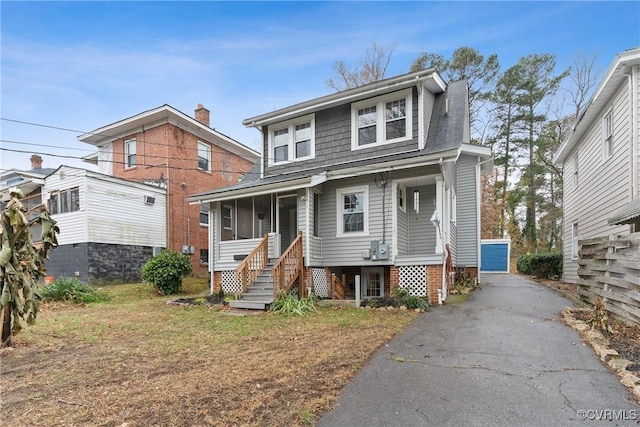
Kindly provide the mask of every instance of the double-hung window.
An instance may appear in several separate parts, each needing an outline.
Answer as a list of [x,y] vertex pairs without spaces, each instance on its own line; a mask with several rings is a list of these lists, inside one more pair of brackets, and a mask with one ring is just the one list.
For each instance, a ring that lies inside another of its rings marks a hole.
[[579,243],[578,245],[579,237],[578,222],[574,222],[573,224],[572,222],[572,238],[571,242],[572,242],[571,252],[572,260],[577,260],[579,257]]
[[613,124],[613,110],[611,109],[603,116],[603,150],[604,160],[606,160],[612,156],[614,151]]
[[207,204],[200,204],[199,221],[200,225],[204,226],[208,226],[209,220],[209,205]]
[[270,154],[269,165],[309,159],[315,158],[315,122],[314,115],[308,115],[299,118],[274,125],[270,128],[269,137],[269,150]]
[[49,211],[52,215],[80,211],[79,187],[75,187],[75,188],[58,191],[51,194],[49,201]]
[[336,191],[337,221],[337,236],[368,235],[368,187],[364,186],[362,187],[355,187],[340,189]]
[[207,144],[202,142],[198,142],[198,169],[205,171],[211,171],[211,147]]
[[135,167],[137,163],[136,154],[136,140],[134,139],[125,141],[125,168],[131,168]]
[[412,89],[407,89],[352,104],[352,150],[408,140],[412,138]]

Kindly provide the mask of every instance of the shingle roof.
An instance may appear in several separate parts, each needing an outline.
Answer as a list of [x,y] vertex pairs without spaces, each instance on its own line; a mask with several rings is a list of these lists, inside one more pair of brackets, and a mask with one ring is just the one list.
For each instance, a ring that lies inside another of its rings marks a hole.
[[336,171],[349,168],[376,164],[422,156],[459,149],[463,143],[468,143],[469,134],[467,81],[463,80],[449,84],[444,92],[436,95],[425,146],[422,150],[389,155],[382,158],[364,159],[327,167],[307,169],[303,171],[271,176],[260,179],[260,162],[256,163],[252,169],[240,183],[234,185],[200,193],[189,196],[192,201],[204,196],[213,195],[249,188],[256,188],[270,184],[283,183],[313,176],[325,172]]

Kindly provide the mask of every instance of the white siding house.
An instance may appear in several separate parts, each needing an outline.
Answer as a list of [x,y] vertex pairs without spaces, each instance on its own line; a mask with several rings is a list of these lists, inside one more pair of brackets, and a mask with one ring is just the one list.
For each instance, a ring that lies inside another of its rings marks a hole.
[[554,163],[564,165],[563,248],[564,259],[563,266],[564,281],[576,284],[578,277],[578,240],[622,233],[639,230],[638,223],[640,207],[634,208],[640,199],[640,180],[638,171],[640,163],[640,147],[638,141],[640,130],[640,47],[617,54],[591,99],[574,124],[572,131],[556,153]]
[[49,210],[60,229],[58,240],[59,245],[53,252],[47,264],[48,275],[58,276],[77,277],[83,281],[98,282],[139,280],[139,269],[157,250],[166,246],[166,190],[145,184],[133,182],[77,168],[62,166],[45,178],[43,194]]

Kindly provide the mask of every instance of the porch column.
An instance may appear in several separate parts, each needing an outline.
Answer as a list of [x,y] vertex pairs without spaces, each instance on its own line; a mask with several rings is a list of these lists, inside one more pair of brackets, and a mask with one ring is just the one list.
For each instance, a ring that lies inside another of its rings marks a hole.
[[444,200],[444,181],[442,176],[435,177],[436,197],[436,207],[435,207],[437,214],[436,239],[435,254],[443,254],[443,238]]

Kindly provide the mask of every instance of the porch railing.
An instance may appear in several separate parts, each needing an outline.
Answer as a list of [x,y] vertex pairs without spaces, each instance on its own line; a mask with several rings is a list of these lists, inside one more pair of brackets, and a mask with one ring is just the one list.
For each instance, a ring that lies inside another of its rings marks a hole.
[[236,277],[241,284],[242,289],[242,293],[247,292],[248,287],[255,281],[258,276],[268,264],[268,236],[266,233],[263,239],[241,263],[236,269]]
[[345,300],[346,287],[345,282],[346,282],[346,278],[344,274],[342,275],[342,279],[338,279],[335,273],[332,273],[331,282],[331,299]]
[[[274,284],[274,297],[277,298],[281,291],[288,292],[295,280],[299,278],[303,271],[303,249],[302,232],[299,232],[297,236],[282,255],[272,269]],[[300,280],[298,294],[299,298],[303,296],[303,291],[302,280]]]

